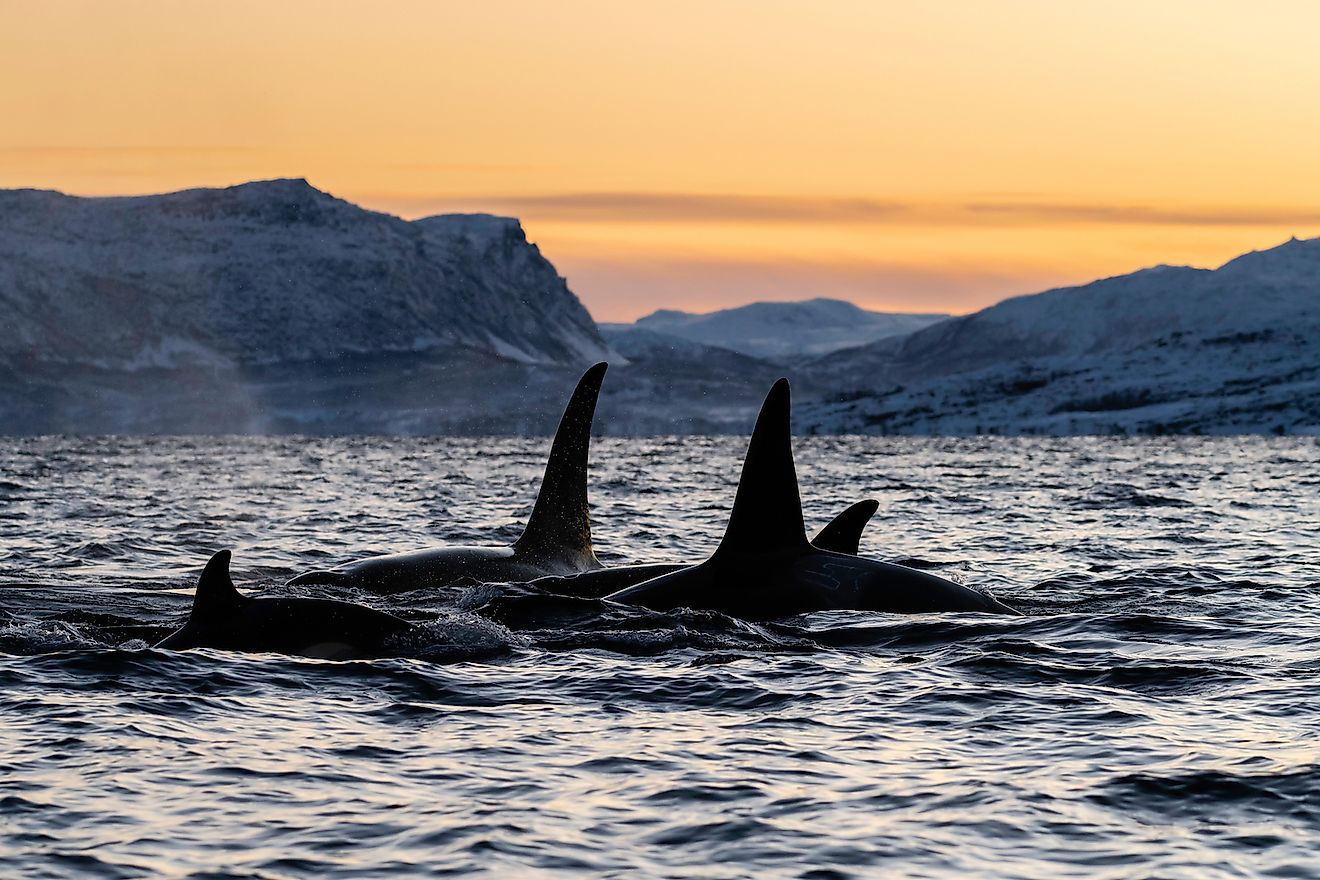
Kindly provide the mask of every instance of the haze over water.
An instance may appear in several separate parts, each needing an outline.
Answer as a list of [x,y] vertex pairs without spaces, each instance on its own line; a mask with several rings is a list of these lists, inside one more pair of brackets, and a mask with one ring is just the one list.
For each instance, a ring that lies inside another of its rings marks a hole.
[[[374,603],[429,625],[399,658],[348,664],[206,651],[170,654],[145,647],[183,617],[199,567],[214,549],[233,547],[236,584],[249,593],[285,594],[288,575],[374,552],[512,540],[529,510],[548,444],[544,439],[33,439],[0,444],[0,862],[13,877],[368,877],[483,872],[489,876],[838,877],[868,876],[1169,877],[1314,876],[1320,825],[1317,687],[1320,683],[1320,447],[1313,439],[806,439],[795,443],[809,530],[862,496],[882,501],[862,553],[914,563],[991,592],[1026,613],[1022,618],[832,612],[759,626],[708,613],[656,614],[595,603],[554,601],[511,586],[422,590]],[[607,562],[704,558],[722,533],[745,441],[698,438],[596,441],[590,483],[598,551]]]

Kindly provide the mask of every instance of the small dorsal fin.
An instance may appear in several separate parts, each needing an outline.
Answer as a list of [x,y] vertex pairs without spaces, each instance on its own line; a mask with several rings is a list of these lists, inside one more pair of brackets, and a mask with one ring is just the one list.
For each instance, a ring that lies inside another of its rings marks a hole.
[[788,380],[781,378],[774,385],[764,401],[749,443],[734,503],[724,537],[716,552],[758,553],[792,549],[806,549],[807,542],[792,451],[790,424],[790,392]]
[[567,405],[554,438],[539,493],[525,530],[515,545],[515,551],[575,551],[593,559],[587,493],[587,474],[591,432],[598,395],[608,364],[603,362],[590,367],[580,379]]
[[819,549],[851,555],[858,555],[861,535],[865,527],[878,509],[879,501],[868,499],[854,504],[838,515],[819,532],[810,542]]
[[231,553],[228,549],[215,553],[208,562],[198,580],[191,614],[192,618],[213,616],[227,612],[238,607],[244,599],[232,582],[229,569]]

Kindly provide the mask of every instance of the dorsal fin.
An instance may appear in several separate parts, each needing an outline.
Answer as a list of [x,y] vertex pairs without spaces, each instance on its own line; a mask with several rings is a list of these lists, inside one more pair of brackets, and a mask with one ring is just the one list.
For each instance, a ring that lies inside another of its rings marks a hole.
[[211,557],[198,580],[190,619],[220,615],[236,609],[244,600],[232,582],[229,569],[231,554],[230,550],[221,550]]
[[774,385],[764,401],[749,443],[734,503],[724,537],[716,552],[765,553],[787,549],[806,549],[808,545],[792,452],[790,422],[790,393],[788,380],[781,378]]
[[591,432],[598,395],[608,364],[603,362],[590,367],[580,379],[567,405],[554,438],[539,493],[525,530],[514,546],[516,551],[553,552],[568,549],[593,558],[587,496],[587,473]]
[[858,555],[861,535],[865,527],[880,506],[877,500],[867,499],[854,504],[838,515],[819,532],[810,542],[819,549],[851,555]]

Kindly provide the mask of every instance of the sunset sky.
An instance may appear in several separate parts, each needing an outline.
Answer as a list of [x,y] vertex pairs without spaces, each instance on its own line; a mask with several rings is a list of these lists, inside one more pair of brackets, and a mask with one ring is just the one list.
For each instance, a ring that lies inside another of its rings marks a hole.
[[662,306],[704,310],[756,300],[837,296],[882,310],[967,312],[1008,296],[1166,262],[1213,266],[1243,251],[1320,233],[1320,3],[1204,0],[944,2],[515,2],[0,2],[0,187],[40,187],[87,195],[146,193],[292,175],[362,205],[410,217],[462,209],[515,214],[599,320],[627,320]]

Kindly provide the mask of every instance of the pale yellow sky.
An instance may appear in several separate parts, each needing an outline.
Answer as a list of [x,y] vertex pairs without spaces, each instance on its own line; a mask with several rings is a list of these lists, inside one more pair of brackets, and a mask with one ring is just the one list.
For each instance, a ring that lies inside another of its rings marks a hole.
[[707,309],[759,299],[838,295],[878,309],[969,311],[1009,295],[1165,262],[1215,265],[1242,251],[1320,233],[1320,3],[1261,0],[1251,4],[1213,0],[943,2],[501,2],[0,2],[0,186],[48,187],[79,194],[139,193],[297,175],[343,198],[410,217],[451,209],[515,213],[599,319],[625,319],[665,306]]

